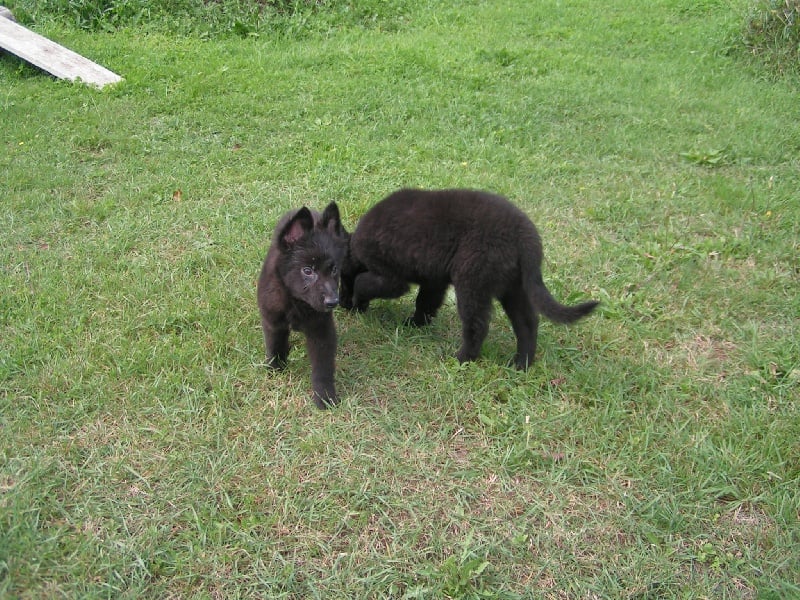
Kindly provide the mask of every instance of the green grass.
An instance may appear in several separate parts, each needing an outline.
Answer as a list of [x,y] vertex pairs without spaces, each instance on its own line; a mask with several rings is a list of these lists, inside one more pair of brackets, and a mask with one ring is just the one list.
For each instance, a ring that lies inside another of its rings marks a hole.
[[[5,54],[0,61],[0,598],[790,598],[800,593],[800,359],[800,207],[800,112],[796,77],[765,81],[758,70],[725,50],[748,8],[744,3],[664,1],[630,2],[503,2],[421,3],[387,26],[351,22],[305,29],[301,39],[264,30],[256,36],[175,36],[149,28],[90,33],[57,20],[43,20],[39,31],[125,76],[123,84],[101,91],[54,80]],[[515,346],[508,321],[498,310],[481,361],[461,367],[454,360],[460,325],[451,299],[430,329],[409,332],[398,325],[412,311],[413,297],[377,303],[363,316],[337,311],[339,408],[326,412],[314,410],[301,338],[284,374],[265,370],[254,285],[275,221],[288,208],[337,200],[349,229],[369,206],[401,185],[479,187],[505,194],[532,216],[545,239],[547,285],[562,300],[602,299],[601,312],[570,328],[543,323],[537,362],[525,375],[504,367]]]
[[740,51],[745,49],[747,54],[755,63],[766,67],[767,71],[778,74],[788,72],[796,74],[800,71],[800,0],[758,0],[753,7],[741,35],[741,43],[733,46]]
[[340,28],[354,26],[372,28],[393,29],[403,24],[414,9],[419,9],[420,2],[413,0],[377,0],[353,2],[349,0],[15,0],[12,5],[16,18],[22,22],[44,26],[53,21],[66,22],[86,31],[111,32],[132,27],[140,31],[153,31],[180,35],[191,34],[207,37],[230,35],[245,37],[288,35],[294,39],[313,32],[318,33]]

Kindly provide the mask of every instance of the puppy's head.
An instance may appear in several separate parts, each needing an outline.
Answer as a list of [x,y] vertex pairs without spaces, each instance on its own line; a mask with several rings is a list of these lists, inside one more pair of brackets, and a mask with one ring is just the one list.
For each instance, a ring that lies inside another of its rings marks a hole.
[[303,301],[318,312],[327,312],[332,310],[340,303],[339,288],[340,273],[347,251],[347,243],[343,236],[336,205],[332,203],[326,209],[321,220],[315,223],[314,215],[304,206],[290,218],[279,235],[278,241],[281,246],[282,254],[280,269],[282,279],[293,298]]

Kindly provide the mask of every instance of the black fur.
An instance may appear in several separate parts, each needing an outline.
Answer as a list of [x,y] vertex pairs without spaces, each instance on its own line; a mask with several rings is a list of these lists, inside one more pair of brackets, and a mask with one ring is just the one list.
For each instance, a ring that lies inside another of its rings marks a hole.
[[285,214],[276,227],[272,242],[263,264],[257,287],[257,296],[265,342],[267,363],[272,368],[285,368],[290,349],[289,336],[290,330],[297,330],[305,335],[308,356],[310,360],[314,403],[320,408],[326,408],[338,402],[334,381],[335,359],[337,340],[332,312],[339,302],[338,288],[341,267],[347,252],[347,234],[341,224],[337,205],[331,202],[321,215],[305,207]]
[[517,368],[525,369],[534,361],[540,313],[555,322],[570,323],[592,312],[599,302],[592,301],[573,306],[561,305],[550,294],[541,276],[542,244],[536,228],[526,215],[504,198],[487,192],[455,189],[434,191],[403,189],[393,193],[369,210],[360,220],[350,239],[350,252],[342,278],[342,306],[365,311],[371,299],[399,297],[409,290],[409,282],[419,284],[415,313],[406,322],[419,327],[429,323],[441,305],[449,285],[454,284],[462,327],[462,345],[456,356],[460,362],[477,359],[488,330],[493,298],[498,298],[510,320],[517,339],[517,351],[513,361]]

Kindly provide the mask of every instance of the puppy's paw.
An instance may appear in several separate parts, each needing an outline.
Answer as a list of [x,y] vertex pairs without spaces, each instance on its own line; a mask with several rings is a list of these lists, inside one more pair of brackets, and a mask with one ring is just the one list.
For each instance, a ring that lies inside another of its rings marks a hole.
[[322,395],[314,391],[312,398],[314,402],[316,407],[321,410],[326,410],[334,407],[339,404],[340,400],[336,394],[334,393],[331,395],[328,394]]
[[419,315],[415,313],[415,314],[405,319],[403,323],[405,326],[414,327],[424,327],[429,325],[432,321],[433,317],[430,315]]
[[268,369],[275,370],[284,370],[287,365],[287,357],[282,357],[275,355],[273,356],[267,357],[266,365]]

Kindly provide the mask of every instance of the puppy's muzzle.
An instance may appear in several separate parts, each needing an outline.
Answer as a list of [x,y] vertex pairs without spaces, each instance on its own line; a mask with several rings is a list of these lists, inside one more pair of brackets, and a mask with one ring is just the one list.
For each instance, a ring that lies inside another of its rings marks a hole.
[[323,301],[325,308],[331,310],[338,306],[339,302],[339,295],[333,295],[329,296],[324,296]]

